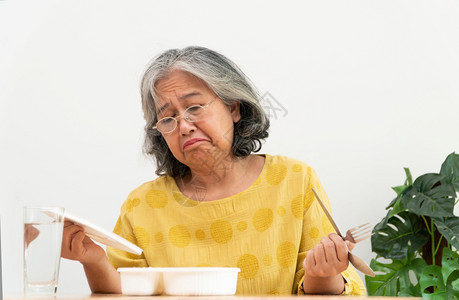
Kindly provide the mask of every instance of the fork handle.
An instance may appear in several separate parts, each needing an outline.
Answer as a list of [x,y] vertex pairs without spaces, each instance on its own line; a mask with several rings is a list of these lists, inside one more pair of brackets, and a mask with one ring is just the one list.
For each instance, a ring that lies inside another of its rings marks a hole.
[[364,274],[373,277],[375,276],[375,274],[371,268],[360,258],[354,255],[350,252],[348,252],[348,256],[349,260],[354,267],[358,270],[362,272]]

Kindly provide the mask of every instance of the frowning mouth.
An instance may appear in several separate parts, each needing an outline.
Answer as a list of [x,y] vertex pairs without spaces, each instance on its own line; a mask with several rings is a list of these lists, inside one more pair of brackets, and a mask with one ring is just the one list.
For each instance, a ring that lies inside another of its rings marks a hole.
[[207,141],[206,139],[200,138],[195,138],[188,140],[184,143],[182,147],[183,149],[184,150],[189,147],[196,143],[203,141]]

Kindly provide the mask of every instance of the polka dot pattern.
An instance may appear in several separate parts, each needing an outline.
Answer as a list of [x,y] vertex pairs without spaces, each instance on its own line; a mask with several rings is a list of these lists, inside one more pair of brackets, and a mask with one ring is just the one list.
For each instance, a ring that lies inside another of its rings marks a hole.
[[224,220],[217,220],[211,224],[210,231],[212,237],[216,242],[220,244],[224,244],[228,242],[232,237],[232,229],[231,225],[228,221]]
[[237,223],[237,228],[239,231],[243,231],[247,230],[247,222],[243,221],[241,221]]
[[271,255],[267,254],[263,257],[263,264],[266,266],[271,266],[273,261],[273,259]]
[[204,240],[205,238],[205,232],[202,230],[196,230],[195,235],[197,240]]
[[157,232],[154,237],[154,238],[157,243],[161,243],[163,241],[164,237],[162,233],[161,232]]
[[132,243],[135,243],[133,244],[137,243],[136,238],[133,236],[135,235],[129,234],[125,235],[123,237]]
[[297,251],[295,245],[292,243],[287,241],[282,243],[278,246],[276,253],[276,257],[278,262],[281,267],[286,268],[293,266],[296,264]]
[[253,225],[257,231],[262,232],[268,229],[271,225],[273,221],[273,213],[271,209],[267,208],[261,208],[255,212],[252,219]]
[[140,203],[140,199],[138,198],[133,198],[135,199],[131,199],[127,200],[126,207],[127,212],[131,212],[135,206],[136,208]]
[[272,164],[268,167],[267,171],[266,176],[267,183],[271,185],[277,185],[285,179],[287,172],[287,168],[285,165],[281,164]]
[[182,225],[178,225],[171,227],[168,233],[168,238],[171,243],[172,244],[177,247],[182,248],[188,246],[191,240],[191,235],[190,233],[186,227]]
[[307,210],[308,210],[314,201],[314,199],[312,198],[308,198],[304,205],[305,212]]
[[300,164],[294,164],[292,167],[292,171],[296,173],[302,172],[303,168]]
[[167,205],[168,199],[167,194],[163,191],[159,190],[151,190],[146,193],[145,199],[148,205],[153,208],[163,208]]
[[309,234],[308,232],[310,238],[315,239],[319,236],[319,229],[317,227],[313,227],[309,230]]
[[150,236],[148,232],[148,231],[143,228],[138,226],[134,226],[133,230],[137,243],[140,248],[144,249],[148,248],[148,247],[150,243]]
[[258,260],[256,256],[251,254],[244,254],[238,259],[237,263],[237,267],[241,269],[241,271],[239,274],[242,278],[249,279],[255,277],[258,272],[259,268],[259,264]]
[[293,199],[291,203],[291,211],[294,217],[298,219],[302,219],[303,217],[303,194],[300,194]]

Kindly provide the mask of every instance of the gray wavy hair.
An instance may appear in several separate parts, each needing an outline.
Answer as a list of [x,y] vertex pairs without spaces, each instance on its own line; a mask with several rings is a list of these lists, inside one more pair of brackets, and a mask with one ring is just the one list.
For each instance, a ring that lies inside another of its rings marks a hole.
[[259,95],[252,83],[239,68],[236,64],[224,56],[212,50],[203,47],[192,46],[182,49],[171,49],[160,54],[152,60],[144,73],[141,83],[142,108],[146,122],[145,131],[144,151],[155,159],[157,166],[156,175],[168,175],[174,177],[184,177],[189,171],[189,167],[181,163],[174,157],[162,135],[156,130],[151,128],[157,123],[156,104],[159,99],[155,90],[155,85],[157,81],[165,77],[173,70],[180,70],[185,71],[202,80],[227,106],[239,102],[240,106],[241,119],[234,126],[234,132],[232,148],[232,155],[236,158],[243,158],[260,150],[262,141],[268,137],[269,121],[259,102]]

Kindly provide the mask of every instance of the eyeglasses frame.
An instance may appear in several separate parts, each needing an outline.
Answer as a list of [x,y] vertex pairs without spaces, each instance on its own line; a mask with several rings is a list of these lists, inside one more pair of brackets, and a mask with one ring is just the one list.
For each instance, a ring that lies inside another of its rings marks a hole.
[[[198,106],[205,110],[208,106],[214,102],[218,97],[217,94],[211,101],[203,106],[201,105],[193,105],[185,109],[185,110],[182,114],[175,117],[165,117],[158,120],[155,125],[151,127],[152,129],[156,130],[162,134],[167,134],[173,132],[177,127],[179,123],[179,119],[183,117],[186,121],[194,123],[195,121],[190,120],[186,117],[184,117],[184,116],[189,109],[194,107],[198,107]],[[157,125],[160,122],[165,119],[174,119],[176,122],[175,128],[171,130],[166,132],[162,132],[158,130]]]

